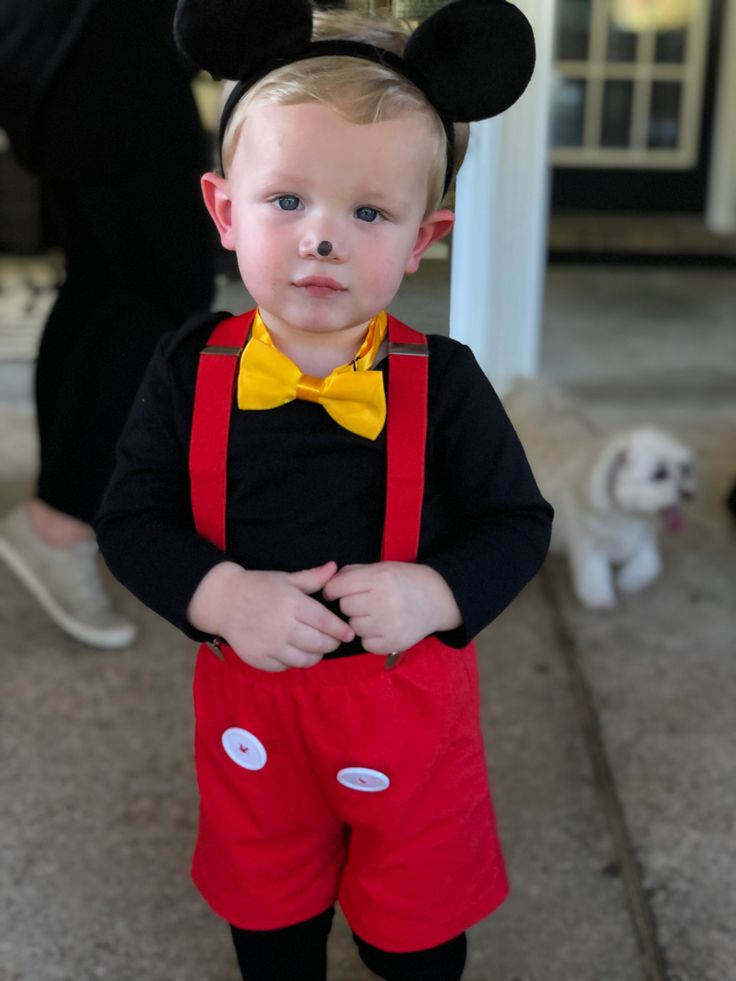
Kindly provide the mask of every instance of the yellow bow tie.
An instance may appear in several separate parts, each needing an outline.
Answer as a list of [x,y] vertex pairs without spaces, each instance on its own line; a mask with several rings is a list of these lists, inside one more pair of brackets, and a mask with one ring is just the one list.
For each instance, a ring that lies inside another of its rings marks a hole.
[[335,369],[325,379],[305,374],[285,355],[276,348],[258,312],[254,316],[250,339],[241,356],[238,380],[238,405],[240,409],[256,410],[274,408],[296,399],[320,403],[333,419],[345,429],[372,440],[378,436],[385,424],[386,406],[382,372],[369,371],[387,331],[387,314],[383,311],[371,320],[365,339],[354,360]]

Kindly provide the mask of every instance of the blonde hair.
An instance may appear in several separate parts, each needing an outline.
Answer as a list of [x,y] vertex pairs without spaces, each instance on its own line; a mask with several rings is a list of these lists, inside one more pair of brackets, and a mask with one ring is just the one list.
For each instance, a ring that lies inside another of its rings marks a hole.
[[[426,214],[436,209],[443,199],[447,160],[447,137],[440,117],[424,95],[413,83],[384,65],[355,57],[335,55],[305,59],[279,67],[261,79],[242,96],[229,119],[223,139],[222,152],[223,170],[226,174],[232,162],[239,133],[250,106],[258,99],[285,105],[315,102],[328,106],[352,123],[369,124],[419,113],[426,117],[434,134],[434,148],[429,164],[428,192]],[[385,13],[372,15],[353,11],[314,11],[313,40],[347,39],[371,44],[399,55],[403,53],[410,30],[408,25]],[[454,147],[453,180],[465,155],[469,133],[468,124],[456,123],[454,127]]]

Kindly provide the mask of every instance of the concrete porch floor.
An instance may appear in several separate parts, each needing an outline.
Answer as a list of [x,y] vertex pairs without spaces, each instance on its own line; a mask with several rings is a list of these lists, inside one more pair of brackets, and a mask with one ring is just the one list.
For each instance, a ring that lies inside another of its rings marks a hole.
[[[722,502],[736,473],[736,274],[731,270],[554,266],[548,277],[542,369],[545,375],[577,390],[597,424],[608,429],[643,420],[671,428],[698,452],[701,486],[684,535],[664,541],[665,571],[654,585],[609,614],[592,614],[575,604],[563,562],[549,559],[541,575],[479,639],[484,721],[491,777],[512,883],[512,896],[498,913],[472,930],[466,981],[736,981],[736,876],[734,710],[736,687],[736,533]],[[225,927],[205,908],[187,878],[196,815],[190,708],[191,644],[117,588],[120,603],[142,624],[141,639],[131,651],[105,655],[74,644],[49,623],[4,567],[0,567],[0,621],[3,631],[0,689],[0,981],[234,981],[236,974]],[[0,369],[0,510],[21,499],[31,486],[35,453],[25,365]],[[427,330],[443,330],[447,311],[447,264],[433,261],[406,284],[395,313]],[[331,939],[330,981],[368,981],[342,922]]]

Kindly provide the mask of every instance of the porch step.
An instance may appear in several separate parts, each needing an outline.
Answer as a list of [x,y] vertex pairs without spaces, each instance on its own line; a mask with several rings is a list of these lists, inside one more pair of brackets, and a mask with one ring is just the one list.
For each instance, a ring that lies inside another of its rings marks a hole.
[[632,212],[557,212],[550,217],[549,248],[553,257],[611,255],[650,257],[698,257],[736,263],[736,235],[726,236],[718,235],[708,230],[701,215],[681,213],[655,213],[644,215]]

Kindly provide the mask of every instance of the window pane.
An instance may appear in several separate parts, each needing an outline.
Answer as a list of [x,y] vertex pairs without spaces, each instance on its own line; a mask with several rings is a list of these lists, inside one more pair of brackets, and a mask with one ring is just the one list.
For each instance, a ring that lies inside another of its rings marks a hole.
[[607,44],[606,60],[616,62],[631,62],[636,60],[637,48],[638,34],[617,29],[613,24],[609,24]]
[[591,6],[591,0],[561,0],[559,10],[558,29],[557,58],[561,60],[587,60],[590,28]]
[[604,85],[604,91],[601,133],[601,145],[607,147],[626,147],[630,145],[631,115],[633,92],[633,82],[625,80],[607,80]]
[[682,85],[678,82],[654,82],[652,88],[651,114],[649,122],[648,147],[673,148],[678,147],[680,126],[679,122]]
[[685,57],[686,35],[684,31],[669,31],[657,34],[656,38],[655,53],[655,61],[661,63],[684,63]]
[[553,86],[551,137],[553,145],[558,147],[581,146],[583,141],[583,128],[586,88],[585,80],[558,77]]

